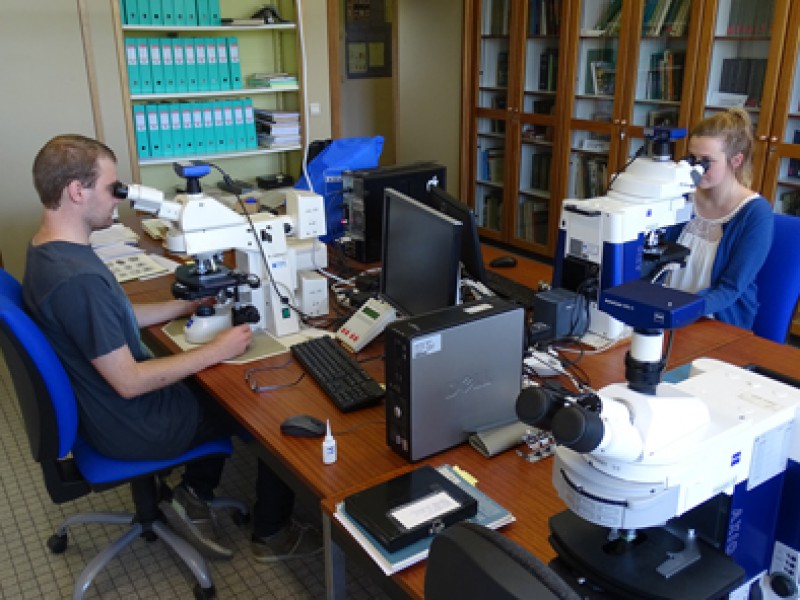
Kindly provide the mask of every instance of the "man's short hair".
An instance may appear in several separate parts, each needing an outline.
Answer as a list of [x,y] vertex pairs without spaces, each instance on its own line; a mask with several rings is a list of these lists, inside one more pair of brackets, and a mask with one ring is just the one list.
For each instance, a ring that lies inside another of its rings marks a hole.
[[42,203],[47,209],[55,209],[59,207],[62,192],[71,181],[78,180],[84,187],[93,188],[99,175],[98,161],[102,156],[116,162],[116,156],[108,146],[94,139],[75,134],[67,134],[54,137],[42,147],[36,156],[33,165],[33,182]]

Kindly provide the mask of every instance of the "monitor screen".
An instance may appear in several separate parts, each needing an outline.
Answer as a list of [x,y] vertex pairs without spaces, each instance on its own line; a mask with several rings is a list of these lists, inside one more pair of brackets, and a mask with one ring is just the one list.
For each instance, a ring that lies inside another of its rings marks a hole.
[[408,317],[455,305],[458,301],[462,225],[459,221],[432,209],[402,193],[387,187],[384,192],[383,234],[382,239],[382,267],[380,287],[382,297]]
[[429,186],[429,192],[423,201],[432,208],[459,221],[462,225],[461,252],[461,261],[465,270],[473,280],[485,283],[485,270],[475,214],[470,207],[446,192],[443,188],[436,186]]

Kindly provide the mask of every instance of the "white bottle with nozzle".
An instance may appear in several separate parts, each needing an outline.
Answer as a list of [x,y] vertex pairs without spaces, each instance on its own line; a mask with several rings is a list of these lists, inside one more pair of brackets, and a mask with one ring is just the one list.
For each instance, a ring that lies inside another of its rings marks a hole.
[[330,422],[327,418],[326,430],[326,434],[322,444],[322,456],[324,464],[332,464],[336,462],[337,458],[337,449],[336,442],[331,433]]

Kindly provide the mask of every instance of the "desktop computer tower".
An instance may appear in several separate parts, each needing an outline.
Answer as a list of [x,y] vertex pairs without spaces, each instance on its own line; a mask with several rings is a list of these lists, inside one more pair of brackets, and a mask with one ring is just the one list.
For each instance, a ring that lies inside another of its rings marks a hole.
[[409,461],[417,461],[465,441],[471,433],[516,421],[516,400],[521,388],[525,325],[524,308],[495,297],[491,297],[396,321],[385,330],[386,432],[388,446]]
[[344,245],[344,251],[346,255],[362,263],[380,262],[381,254],[384,188],[392,188],[413,198],[424,202],[428,184],[433,183],[444,189],[446,174],[446,168],[434,162],[417,162],[408,164],[347,171],[342,172],[342,181],[344,213],[347,222],[346,234],[351,240]]

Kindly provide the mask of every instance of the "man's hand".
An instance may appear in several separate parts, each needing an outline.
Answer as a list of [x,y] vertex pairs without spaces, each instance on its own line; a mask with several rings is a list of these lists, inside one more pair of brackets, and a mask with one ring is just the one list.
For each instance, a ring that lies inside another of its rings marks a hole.
[[253,337],[250,326],[246,324],[242,324],[222,331],[207,344],[219,352],[219,360],[222,361],[238,356],[245,352]]

